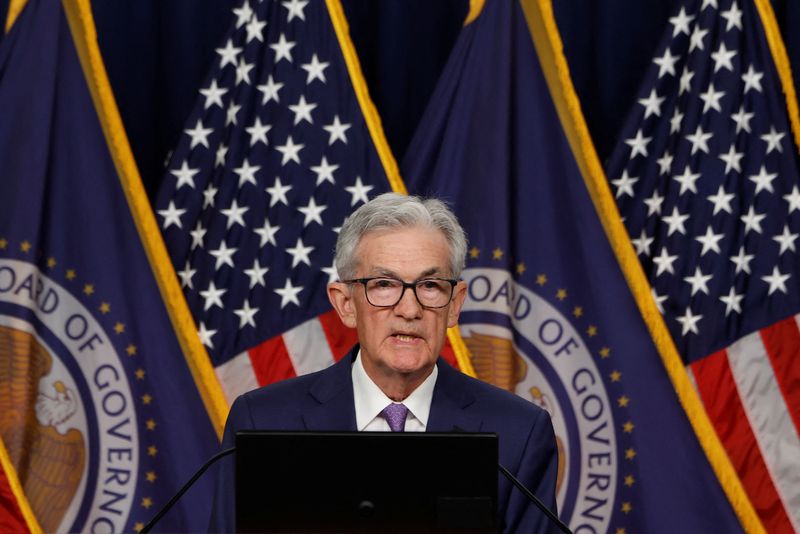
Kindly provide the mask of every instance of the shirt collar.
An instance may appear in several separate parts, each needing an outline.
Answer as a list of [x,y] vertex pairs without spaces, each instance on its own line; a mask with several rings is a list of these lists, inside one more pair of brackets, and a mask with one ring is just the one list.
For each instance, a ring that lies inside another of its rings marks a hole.
[[[354,395],[357,430],[362,431],[388,405],[393,402],[371,379],[364,368],[360,350],[352,366],[352,378]],[[402,403],[408,408],[410,412],[422,425],[427,426],[435,384],[438,374],[438,367],[434,365],[432,372]]]

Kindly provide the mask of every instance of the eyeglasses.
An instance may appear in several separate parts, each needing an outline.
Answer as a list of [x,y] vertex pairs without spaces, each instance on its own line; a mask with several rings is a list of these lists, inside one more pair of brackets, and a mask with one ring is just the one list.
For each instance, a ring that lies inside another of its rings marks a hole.
[[410,282],[406,282],[395,278],[383,277],[372,277],[347,280],[342,282],[349,284],[359,283],[364,285],[367,302],[376,307],[392,307],[398,304],[402,298],[407,288],[411,288],[419,304],[426,308],[442,308],[448,305],[452,298],[453,292],[458,280],[441,278],[426,278]]

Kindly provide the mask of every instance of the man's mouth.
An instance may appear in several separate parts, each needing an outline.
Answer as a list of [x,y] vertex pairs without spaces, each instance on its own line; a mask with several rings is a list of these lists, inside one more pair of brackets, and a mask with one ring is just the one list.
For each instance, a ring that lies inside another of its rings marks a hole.
[[420,337],[413,334],[405,333],[396,333],[391,336],[395,338],[399,341],[406,342],[411,342],[416,340]]

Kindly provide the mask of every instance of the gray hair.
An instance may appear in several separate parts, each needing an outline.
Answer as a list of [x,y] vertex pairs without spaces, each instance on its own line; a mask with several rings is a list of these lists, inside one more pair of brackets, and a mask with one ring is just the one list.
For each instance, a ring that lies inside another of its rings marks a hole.
[[452,212],[444,202],[433,198],[424,199],[416,196],[408,196],[395,193],[384,193],[367,202],[349,216],[342,226],[337,240],[335,252],[335,265],[341,280],[352,279],[356,274],[357,259],[355,253],[362,237],[372,231],[392,228],[409,227],[420,225],[439,230],[443,233],[450,247],[450,266],[451,276],[459,278],[464,267],[467,244],[465,232]]

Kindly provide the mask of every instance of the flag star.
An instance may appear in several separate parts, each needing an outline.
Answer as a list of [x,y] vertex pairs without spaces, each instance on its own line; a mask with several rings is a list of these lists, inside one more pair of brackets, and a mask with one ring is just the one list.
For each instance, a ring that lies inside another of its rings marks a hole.
[[313,124],[311,113],[318,105],[314,103],[307,103],[304,95],[301,95],[297,103],[297,104],[288,106],[290,110],[294,113],[294,125],[299,124],[302,120],[306,120],[309,124]]
[[208,88],[202,88],[198,91],[205,97],[204,109],[207,109],[213,105],[217,105],[221,108],[223,108],[222,96],[226,94],[229,89],[218,87],[216,78],[214,79]]
[[720,16],[727,20],[726,31],[730,31],[733,27],[740,29],[739,30],[743,29],[742,24],[742,17],[743,13],[738,7],[736,1],[734,1],[731,6],[729,10],[720,12]]
[[234,253],[238,251],[238,248],[227,248],[225,241],[223,240],[218,249],[209,251],[210,254],[216,259],[215,266],[215,270],[218,270],[224,264],[234,267],[234,264],[232,258]]
[[788,291],[785,282],[790,278],[791,274],[782,274],[779,270],[777,266],[775,266],[771,275],[763,276],[760,278],[769,284],[768,296],[773,294],[776,290],[780,290],[784,294],[788,293]]
[[712,274],[706,275],[701,271],[699,265],[692,276],[684,277],[684,280],[692,286],[691,291],[691,296],[694,296],[699,290],[706,294],[709,294],[707,283],[712,278]]
[[753,89],[760,93],[762,92],[761,80],[764,76],[763,72],[759,72],[755,70],[752,64],[748,68],[747,72],[741,76],[744,85],[743,94],[747,94],[750,89]]
[[722,296],[718,298],[726,305],[726,309],[725,314],[727,318],[731,311],[735,311],[737,313],[742,313],[741,306],[740,307],[741,302],[744,298],[744,294],[736,294],[735,288],[732,286],[727,296]]
[[779,256],[788,250],[794,252],[796,251],[794,241],[798,238],[798,234],[793,234],[790,232],[788,224],[785,224],[783,230],[783,234],[775,236],[774,235],[773,240],[780,244]]
[[744,156],[744,152],[736,152],[735,143],[732,143],[727,153],[721,154],[719,156],[720,159],[726,163],[725,170],[725,174],[729,173],[732,169],[740,173],[741,171],[741,160]]
[[256,16],[253,16],[248,23],[246,27],[247,36],[246,38],[246,42],[249,43],[253,40],[257,40],[263,43],[263,30],[267,23],[258,20]]
[[225,160],[228,151],[228,147],[224,143],[220,143],[217,149],[215,160],[215,167],[223,166],[225,164]]
[[725,92],[723,91],[716,91],[713,82],[711,82],[706,92],[700,94],[700,98],[704,101],[703,113],[707,112],[710,107],[717,111],[721,111],[720,99],[724,96]]
[[664,196],[659,195],[658,191],[654,191],[651,197],[644,199],[644,203],[648,206],[648,216],[655,214],[660,215],[661,211],[661,207],[664,200]]
[[770,154],[772,150],[776,150],[780,153],[782,153],[781,141],[785,134],[776,132],[775,128],[771,126],[769,134],[760,135],[760,138],[768,144],[766,151],[766,154]]
[[740,272],[751,273],[749,264],[753,259],[755,255],[749,254],[745,254],[744,246],[741,246],[737,255],[730,258],[730,261],[734,263],[735,267],[735,274],[739,274]]
[[248,301],[246,299],[243,304],[242,308],[234,310],[234,313],[238,316],[240,320],[239,329],[241,329],[247,325],[254,327],[256,326],[254,318],[255,314],[259,311],[259,308],[251,308]]
[[693,193],[697,193],[696,182],[701,177],[700,173],[692,173],[688,163],[685,167],[683,174],[673,176],[673,179],[681,185],[679,195],[683,195],[686,191],[690,191]]
[[234,173],[239,176],[239,180],[238,187],[241,188],[246,183],[250,183],[256,186],[258,185],[255,176],[256,172],[262,168],[257,165],[251,166],[246,158],[241,167],[234,168]]
[[659,97],[655,89],[652,89],[648,97],[642,99],[638,99],[638,103],[645,107],[645,111],[644,118],[646,119],[651,115],[660,116],[660,111],[661,105],[665,99],[665,97]]
[[674,206],[671,215],[662,217],[662,220],[669,225],[667,236],[671,236],[676,231],[685,235],[686,233],[684,222],[690,217],[689,214],[682,214],[678,211],[678,207]]
[[704,10],[706,7],[710,6],[717,10],[718,7],[717,0],[703,0],[703,2],[701,6],[700,11]]
[[641,255],[650,256],[650,247],[655,238],[647,236],[645,231],[646,230],[642,229],[640,237],[636,239],[632,239],[632,243],[633,243],[636,249],[637,255]]
[[679,96],[685,92],[691,92],[691,81],[694,75],[693,71],[689,70],[688,65],[683,69],[679,82]]
[[222,295],[228,291],[222,288],[217,289],[213,281],[209,283],[208,289],[200,292],[200,294],[205,301],[204,304],[204,311],[208,311],[212,306],[216,305],[223,309],[225,309],[221,299]]
[[208,136],[214,130],[211,128],[204,128],[202,122],[199,118],[194,128],[184,130],[184,132],[191,137],[190,149],[192,149],[198,145],[202,145],[209,149]]
[[229,208],[220,210],[222,214],[227,217],[227,223],[226,228],[229,229],[234,224],[238,224],[244,227],[246,226],[243,216],[250,208],[245,206],[239,207],[236,199],[234,199]]
[[244,272],[249,278],[249,285],[250,289],[254,288],[256,285],[265,286],[264,275],[269,271],[269,267],[262,267],[257,258],[254,261],[252,268],[244,270]]
[[275,51],[275,56],[274,63],[277,64],[281,59],[285,59],[291,64],[293,61],[291,50],[297,44],[293,41],[287,41],[285,35],[281,32],[278,42],[268,45]]
[[195,183],[193,178],[199,171],[199,169],[195,169],[189,168],[186,161],[183,161],[180,169],[176,170],[171,170],[170,173],[177,178],[176,190],[181,188],[183,185],[187,185],[193,189],[195,188]]
[[726,68],[733,73],[734,68],[731,60],[737,54],[737,50],[727,50],[724,42],[721,42],[717,51],[710,54],[715,63],[714,72],[715,73],[722,68]]
[[198,335],[202,344],[209,348],[213,349],[214,347],[211,339],[215,333],[216,334],[218,330],[212,330],[208,329],[202,321],[199,328]]
[[328,207],[325,205],[317,205],[314,198],[311,197],[307,206],[297,208],[305,217],[303,225],[304,227],[313,221],[321,225],[323,224],[321,217],[321,213]]
[[327,273],[329,280],[329,284],[338,280],[338,273],[334,263],[330,267],[328,267],[322,268],[322,270],[326,275]]
[[771,182],[777,177],[777,173],[767,173],[765,165],[762,165],[758,174],[749,176],[749,179],[756,184],[755,194],[757,195],[760,191],[765,190],[771,193],[775,193]]
[[292,257],[292,269],[302,262],[309,266],[311,266],[309,255],[314,249],[314,247],[304,245],[301,238],[298,238],[297,243],[295,247],[287,247],[286,250]]
[[279,230],[281,226],[272,226],[267,218],[265,220],[263,227],[254,229],[255,233],[260,236],[261,239],[259,247],[263,247],[266,243],[270,243],[274,246],[278,246],[275,239],[275,235]]
[[180,218],[187,210],[185,209],[180,209],[176,208],[174,201],[170,201],[166,210],[158,210],[159,215],[164,216],[164,222],[163,227],[165,231],[168,228],[173,224],[182,229],[182,224]]
[[215,49],[221,60],[220,69],[224,68],[227,64],[236,65],[237,63],[237,55],[241,52],[242,48],[234,47],[233,44],[232,39],[228,39],[226,44],[224,48],[219,48]]
[[338,140],[342,141],[345,145],[347,142],[346,131],[351,127],[351,123],[341,123],[337,114],[331,124],[323,126],[323,129],[329,133],[329,139],[328,144],[331,145]]
[[612,184],[614,184],[617,188],[616,198],[620,198],[622,196],[626,194],[632,197],[634,197],[633,185],[638,181],[638,177],[630,177],[627,172],[627,170],[624,170],[621,177],[615,180],[611,180]]
[[242,106],[237,105],[231,102],[228,107],[226,114],[226,126],[231,125],[237,125],[237,115]]
[[198,271],[195,269],[191,269],[190,261],[187,261],[185,267],[182,271],[177,272],[181,280],[181,286],[190,288],[188,289],[193,289],[192,279],[194,275]]
[[270,198],[270,208],[279,202],[280,202],[287,206],[289,205],[286,193],[292,189],[292,185],[283,185],[279,177],[276,177],[274,185],[265,189]]
[[672,36],[673,38],[682,33],[689,35],[689,25],[695,17],[694,15],[690,16],[685,12],[685,8],[681,6],[681,10],[677,16],[669,18],[669,22],[674,26]]
[[254,64],[250,63],[246,63],[245,58],[240,58],[239,62],[236,68],[236,77],[235,84],[238,85],[243,82],[249,85],[251,83],[250,78],[250,71],[254,68]]
[[731,115],[732,120],[736,123],[736,131],[737,135],[742,129],[749,133],[751,133],[750,122],[754,115],[751,111],[750,113],[745,112],[744,104],[742,104],[739,109],[737,113]]
[[352,186],[345,187],[345,190],[351,194],[351,206],[355,206],[359,202],[368,202],[368,193],[375,187],[371,185],[364,185],[359,175],[356,179],[356,183]]
[[692,143],[691,155],[694,155],[699,149],[707,154],[709,153],[708,140],[712,137],[712,133],[707,133],[703,131],[701,126],[698,125],[694,134],[686,135],[686,139]]
[[300,307],[300,303],[297,295],[303,290],[303,286],[293,286],[289,278],[288,277],[283,288],[279,288],[274,290],[281,298],[281,310],[289,303],[292,303]]
[[708,196],[707,199],[714,204],[713,216],[714,215],[721,211],[725,211],[732,214],[731,201],[736,195],[732,193],[726,193],[723,186],[720,185],[716,194]]
[[326,181],[330,182],[332,184],[336,184],[332,174],[339,168],[339,165],[332,165],[328,163],[326,157],[323,156],[319,165],[309,167],[317,175],[316,186],[317,186]]
[[684,114],[680,112],[679,108],[676,107],[670,120],[670,133],[677,133],[680,131],[681,123],[684,117]]
[[663,305],[662,305],[665,300],[667,300],[667,295],[661,296],[656,292],[655,288],[651,287],[651,294],[655,302],[660,313],[664,313]]
[[287,22],[291,22],[295,16],[296,17],[304,21],[305,21],[304,12],[304,7],[308,4],[308,0],[289,0],[282,2],[283,7],[287,9]]
[[255,121],[251,127],[244,128],[250,136],[250,146],[252,147],[259,142],[263,142],[265,145],[269,145],[266,134],[271,130],[272,126],[268,124],[262,124],[259,117],[256,117]]
[[794,185],[791,193],[783,196],[784,200],[789,204],[788,210],[788,214],[792,213],[796,210],[800,211],[800,190],[798,190],[798,186]]
[[715,234],[710,225],[706,229],[705,235],[694,238],[702,244],[701,257],[710,251],[716,252],[717,254],[721,254],[721,250],[718,243],[724,238],[724,233]]
[[684,336],[688,333],[693,333],[698,334],[699,332],[697,325],[698,322],[702,319],[703,315],[699,314],[697,315],[693,315],[691,309],[687,307],[685,315],[676,317],[676,320],[681,324],[682,328],[682,335]]
[[275,82],[271,74],[270,74],[265,84],[257,86],[257,90],[262,93],[262,105],[266,105],[269,101],[274,100],[277,104],[279,101],[279,91],[285,85],[282,83]]
[[671,52],[669,48],[667,48],[664,53],[662,57],[653,58],[653,62],[659,66],[659,71],[658,78],[660,79],[664,74],[668,73],[674,76],[676,74],[675,67],[676,62],[679,60],[679,56],[672,56]]
[[242,27],[253,16],[253,12],[249,4],[249,0],[244,0],[242,6],[239,8],[234,8],[233,11],[237,18],[236,23],[236,28],[238,29]]
[[207,231],[202,225],[201,221],[198,221],[194,230],[191,231],[190,234],[192,238],[191,248],[192,250],[198,247],[203,247],[203,240],[205,235]]
[[634,159],[638,153],[645,157],[648,157],[647,145],[652,139],[652,137],[644,137],[641,128],[633,138],[627,139],[624,142],[632,148],[630,159]]
[[298,164],[300,164],[299,152],[304,148],[305,144],[295,144],[290,134],[285,144],[276,146],[276,148],[282,155],[282,166],[285,166],[287,162],[291,160]]
[[326,79],[324,71],[329,65],[329,62],[320,62],[316,53],[314,53],[310,62],[301,65],[301,68],[307,72],[306,85],[310,84],[313,80],[317,79],[326,84]]
[[672,162],[674,158],[669,152],[670,151],[665,151],[662,157],[657,160],[657,165],[658,163],[660,169],[658,173],[662,175],[665,174],[669,174]]
[[203,209],[214,206],[214,200],[215,196],[218,191],[218,188],[213,187],[213,185],[209,183],[207,187],[203,192],[204,201],[203,205]]
[[666,247],[661,249],[661,253],[653,258],[653,262],[657,267],[656,277],[660,275],[664,272],[667,272],[674,275],[674,269],[672,264],[675,262],[678,256],[676,255],[669,255]]
[[703,40],[708,33],[708,30],[702,29],[696,24],[690,36],[690,41],[689,52],[691,52],[696,48],[702,50],[704,50]]
[[745,225],[745,235],[752,230],[758,233],[762,233],[761,222],[766,216],[765,214],[759,214],[755,213],[753,206],[750,206],[747,214],[740,217],[740,218]]

